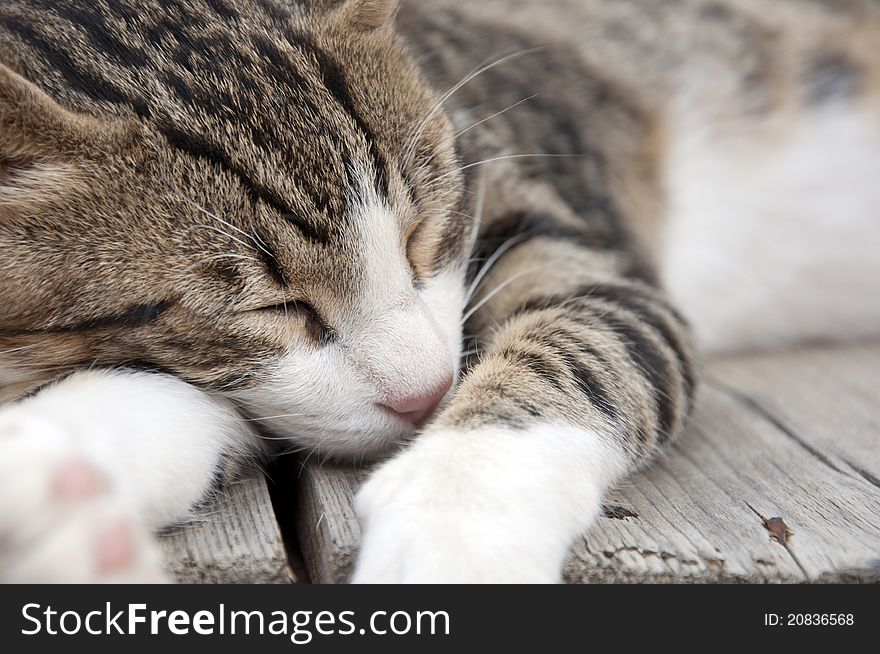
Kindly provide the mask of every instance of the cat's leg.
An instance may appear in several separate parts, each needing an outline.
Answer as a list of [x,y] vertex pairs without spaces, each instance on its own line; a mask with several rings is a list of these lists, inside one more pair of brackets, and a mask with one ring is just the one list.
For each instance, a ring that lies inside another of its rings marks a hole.
[[0,582],[162,581],[163,577],[153,530],[188,519],[191,509],[209,493],[223,471],[228,454],[246,448],[248,430],[232,407],[173,377],[142,372],[97,370],[77,373],[20,402],[0,408]]
[[544,236],[530,239],[514,249],[492,271],[483,296],[508,283],[481,308],[469,325],[485,343],[478,362],[465,376],[453,402],[408,449],[377,470],[358,495],[357,508],[366,529],[354,578],[355,582],[559,582],[564,558],[572,542],[598,516],[605,490],[645,460],[679,430],[691,404],[694,388],[692,353],[687,328],[675,310],[625,253],[591,250],[568,240]]

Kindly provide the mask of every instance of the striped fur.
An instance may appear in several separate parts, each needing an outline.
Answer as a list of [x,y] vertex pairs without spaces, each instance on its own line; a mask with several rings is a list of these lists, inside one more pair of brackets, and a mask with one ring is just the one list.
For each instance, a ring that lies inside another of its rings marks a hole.
[[[570,539],[595,517],[604,490],[650,458],[683,428],[698,389],[698,354],[687,320],[700,320],[700,299],[682,279],[700,272],[669,267],[666,234],[700,185],[683,174],[713,156],[739,163],[743,150],[771,152],[793,119],[809,127],[824,116],[845,116],[872,144],[880,95],[879,14],[870,1],[659,0],[555,0],[551,5],[523,0],[412,0],[399,6],[392,0],[7,0],[0,9],[0,397],[18,397],[68,373],[73,377],[36,395],[76,386],[83,368],[135,368],[154,380],[172,376],[228,410],[230,404],[266,431],[307,451],[357,459],[387,452],[415,430],[383,408],[396,399],[435,393],[452,375],[461,382],[412,447],[378,470],[361,495],[360,509],[368,528],[357,580],[441,580],[456,557],[472,561],[464,579],[551,580]],[[860,297],[853,320],[870,329],[878,304]],[[476,549],[455,536],[468,529],[478,532]],[[864,176],[880,162],[865,154]],[[680,312],[662,282],[686,304]],[[512,543],[538,542],[527,552]]]
[[[320,343],[333,336],[334,326],[359,300],[363,279],[354,209],[375,193],[394,210],[404,235],[418,224],[420,211],[436,217],[436,227],[462,238],[462,218],[444,212],[456,202],[458,176],[413,200],[411,190],[421,174],[399,160],[410,127],[434,100],[387,26],[350,37],[349,17],[328,17],[325,8],[272,2],[166,2],[10,2],[0,7],[0,58],[4,89],[27,95],[28,104],[4,102],[4,143],[11,128],[23,151],[2,152],[3,185],[19,192],[0,224],[0,244],[4,248],[3,306],[0,310],[0,351],[34,345],[23,363],[35,369],[127,364],[168,371],[194,383],[223,389],[255,384],[261,369],[253,363],[278,357],[286,347],[287,333],[273,334],[224,318],[262,305],[301,314],[307,335]],[[430,174],[454,172],[453,147],[442,135],[449,127],[440,113],[424,130],[424,139],[433,139]],[[49,164],[69,168],[49,197],[33,198],[50,179],[44,167]],[[34,114],[36,123],[18,131],[16,113]],[[393,94],[366,81],[372,79],[395,79]],[[55,126],[41,120],[50,110],[58,115]],[[25,187],[28,176],[41,179],[41,186]],[[162,311],[139,312],[141,307],[162,307]]]

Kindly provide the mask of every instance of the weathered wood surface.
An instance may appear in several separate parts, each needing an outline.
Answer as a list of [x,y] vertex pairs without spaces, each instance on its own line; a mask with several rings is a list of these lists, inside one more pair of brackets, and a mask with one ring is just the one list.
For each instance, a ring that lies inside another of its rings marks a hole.
[[311,583],[345,583],[349,578],[361,535],[360,526],[352,508],[354,493],[366,475],[361,471],[336,465],[307,464],[300,475],[297,512],[297,534],[304,562]]
[[[573,548],[564,573],[567,582],[711,582],[880,581],[880,345],[817,348],[716,360],[708,364],[708,377],[690,428],[665,456],[615,490],[607,499],[606,514]],[[361,534],[350,503],[362,473],[339,467],[310,465],[301,473],[298,497],[298,534],[309,577],[314,582],[335,583],[347,580]],[[779,517],[794,531],[786,547],[773,540],[755,510],[767,519]]]
[[255,476],[229,485],[201,515],[199,521],[176,529],[162,536],[161,541],[165,556],[166,569],[174,579],[182,583],[289,583],[296,580],[288,562],[285,548],[272,506],[265,480],[262,476]]

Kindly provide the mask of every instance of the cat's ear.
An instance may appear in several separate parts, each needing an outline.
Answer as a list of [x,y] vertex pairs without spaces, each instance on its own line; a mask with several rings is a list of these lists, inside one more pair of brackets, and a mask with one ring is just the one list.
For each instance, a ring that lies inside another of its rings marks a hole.
[[91,144],[97,144],[105,139],[107,130],[102,134],[96,120],[67,111],[34,85],[0,63],[0,210],[21,209],[48,201],[59,194],[70,190],[78,184],[76,163],[83,159]]
[[312,4],[325,10],[329,10],[335,18],[340,20],[350,27],[363,31],[370,31],[391,24],[398,7],[398,0],[311,0]]

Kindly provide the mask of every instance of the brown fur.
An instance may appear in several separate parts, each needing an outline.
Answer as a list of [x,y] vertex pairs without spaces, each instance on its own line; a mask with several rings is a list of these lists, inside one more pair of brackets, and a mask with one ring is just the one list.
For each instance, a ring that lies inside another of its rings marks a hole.
[[[292,338],[316,337],[315,317],[306,311],[301,332],[254,310],[263,307],[313,305],[327,328],[358,299],[360,255],[346,225],[346,208],[352,192],[345,167],[354,163],[368,170],[377,161],[405,232],[421,211],[437,216],[455,201],[457,177],[412,202],[401,177],[411,172],[394,163],[408,133],[406,127],[424,113],[433,100],[390,29],[369,24],[390,13],[393,3],[361,2],[340,9],[311,3],[290,12],[279,3],[225,3],[235,22],[207,2],[120,2],[106,7],[89,3],[11,2],[0,7],[0,155],[4,172],[0,194],[0,247],[3,251],[0,316],[0,350],[29,348],[7,358],[38,379],[79,366],[129,364],[170,371],[192,382],[217,387],[247,383]],[[328,89],[316,51],[345,72],[338,73],[345,90]],[[431,148],[433,170],[446,171],[454,165],[451,144]],[[447,126],[442,112],[429,125],[423,139],[436,142]],[[350,94],[350,113],[330,96],[333,92]],[[110,41],[116,48],[112,53],[98,48]],[[234,225],[239,232],[222,224],[210,214]]]
[[[0,246],[4,252],[0,282],[0,349],[27,348],[3,358],[37,379],[71,367],[139,363],[213,389],[251,383],[291,337],[321,344],[341,315],[354,309],[362,279],[346,210],[355,189],[346,164],[366,169],[386,191],[417,281],[472,254],[471,280],[494,253],[509,247],[478,288],[467,330],[478,351],[456,397],[437,423],[458,428],[495,421],[517,428],[542,419],[596,427],[609,424],[633,460],[643,460],[680,428],[692,404],[697,378],[687,326],[656,285],[652,253],[663,212],[664,102],[684,81],[712,80],[713,95],[703,98],[722,128],[768,112],[784,113],[833,101],[876,103],[880,71],[874,51],[880,18],[870,2],[831,2],[740,0],[556,0],[552,5],[519,0],[405,2],[397,20],[409,50],[389,26],[396,4],[388,1],[302,2],[208,0],[99,3],[14,1],[0,6]],[[451,88],[477,64],[514,54],[461,89],[436,112],[437,90]],[[302,323],[267,319],[265,308],[287,301],[302,310]],[[482,221],[474,253],[461,250],[476,211]],[[523,154],[535,155],[484,165],[483,159]],[[235,223],[234,234],[208,214]],[[476,121],[522,103],[482,124]],[[426,81],[409,57],[419,59]]]

